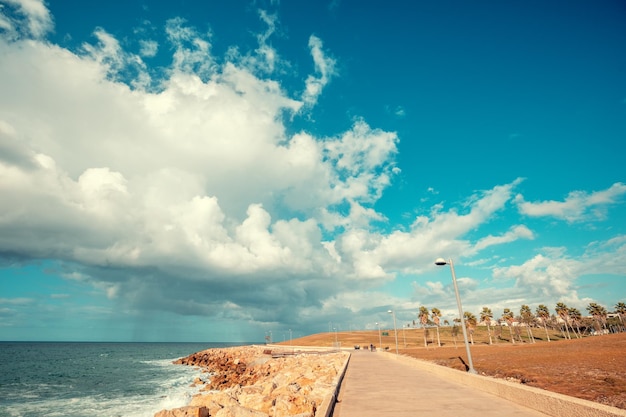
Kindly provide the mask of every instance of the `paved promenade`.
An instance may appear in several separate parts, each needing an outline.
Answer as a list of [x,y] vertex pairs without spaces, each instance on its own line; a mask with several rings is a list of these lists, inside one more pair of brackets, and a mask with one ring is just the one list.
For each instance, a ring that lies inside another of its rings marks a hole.
[[364,350],[354,350],[338,395],[338,402],[331,417],[406,417],[426,416],[449,417],[547,417],[544,414],[470,387],[446,380],[427,371],[423,371],[407,365],[403,361],[390,358],[386,354]]

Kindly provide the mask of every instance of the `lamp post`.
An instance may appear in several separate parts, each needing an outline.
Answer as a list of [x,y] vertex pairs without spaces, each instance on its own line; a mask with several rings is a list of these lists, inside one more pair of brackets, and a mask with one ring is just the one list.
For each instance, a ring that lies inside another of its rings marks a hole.
[[380,323],[377,322],[376,325],[378,326],[379,340],[379,349],[382,348],[382,343],[381,332]]
[[442,258],[438,258],[434,261],[436,265],[441,266],[448,264],[450,266],[457,304],[459,312],[466,351],[468,359],[468,367],[469,365],[468,373],[476,374],[477,373],[473,366],[473,362],[467,335],[467,331],[465,325],[464,313],[463,311],[460,297],[454,268],[452,259],[446,260]]
[[397,355],[398,353],[398,345],[397,330],[395,312],[392,310],[388,310],[388,314],[392,314],[394,323],[395,342],[396,352]]

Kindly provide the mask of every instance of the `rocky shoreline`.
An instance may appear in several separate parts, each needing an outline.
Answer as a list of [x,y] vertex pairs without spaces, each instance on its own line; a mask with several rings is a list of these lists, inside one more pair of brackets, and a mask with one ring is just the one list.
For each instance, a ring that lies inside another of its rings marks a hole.
[[204,385],[198,395],[194,396],[188,406],[156,413],[154,417],[281,417],[285,416],[314,417],[318,408],[327,397],[333,395],[335,388],[334,382],[339,373],[344,367],[349,357],[348,352],[326,351],[296,351],[292,349],[273,350],[263,346],[244,346],[238,347],[205,350],[175,361],[176,364],[201,367],[207,374],[207,378],[198,379],[195,383]]

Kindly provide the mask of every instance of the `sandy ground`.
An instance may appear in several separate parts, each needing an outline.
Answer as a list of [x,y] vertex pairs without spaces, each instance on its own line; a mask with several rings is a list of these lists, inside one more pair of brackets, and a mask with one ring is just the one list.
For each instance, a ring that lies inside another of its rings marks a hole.
[[[516,381],[527,385],[616,407],[626,409],[626,333],[622,333],[568,340],[557,333],[551,334],[549,343],[545,334],[536,329],[536,344],[525,337],[514,344],[505,338],[508,334],[502,333],[503,338],[489,345],[486,331],[475,333],[471,351],[475,370],[480,374]],[[398,331],[398,343],[399,353],[464,371],[467,358],[462,336],[453,337],[442,330],[440,335],[441,347],[432,331],[428,334],[427,341],[428,348],[424,346],[424,335],[422,329],[411,329],[404,332]],[[284,345],[323,346],[339,344],[344,348],[359,345],[363,348],[380,345],[395,352],[395,340],[393,331],[383,331],[389,335],[379,336],[379,331],[360,331],[318,334],[283,342]]]

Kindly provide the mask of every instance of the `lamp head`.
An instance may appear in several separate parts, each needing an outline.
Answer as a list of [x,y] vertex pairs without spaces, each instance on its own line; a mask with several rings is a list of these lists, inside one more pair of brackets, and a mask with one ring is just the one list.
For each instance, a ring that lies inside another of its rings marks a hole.
[[446,260],[443,258],[438,258],[435,260],[435,264],[439,266],[442,266],[447,264]]
[[388,313],[391,314],[394,312],[392,310],[388,310]]

